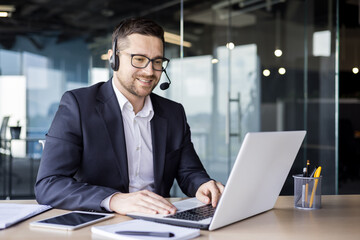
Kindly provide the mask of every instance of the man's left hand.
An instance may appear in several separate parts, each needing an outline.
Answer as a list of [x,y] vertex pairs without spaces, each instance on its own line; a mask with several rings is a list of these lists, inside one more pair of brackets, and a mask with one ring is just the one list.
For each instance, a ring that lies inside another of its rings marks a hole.
[[211,203],[213,207],[216,207],[219,200],[224,189],[224,186],[219,182],[212,180],[202,184],[198,189],[196,193],[196,198],[202,202],[206,204],[207,204]]

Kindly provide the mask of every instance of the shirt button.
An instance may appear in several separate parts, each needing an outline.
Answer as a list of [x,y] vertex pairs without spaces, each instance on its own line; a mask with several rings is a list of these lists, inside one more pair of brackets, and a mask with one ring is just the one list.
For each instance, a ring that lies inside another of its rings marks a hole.
[[139,151],[140,149],[140,147],[136,147],[136,150]]

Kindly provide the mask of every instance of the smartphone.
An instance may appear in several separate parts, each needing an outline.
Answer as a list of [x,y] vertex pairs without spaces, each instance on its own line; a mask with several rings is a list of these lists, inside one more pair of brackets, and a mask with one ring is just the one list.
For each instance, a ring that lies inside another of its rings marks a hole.
[[30,223],[30,226],[37,227],[43,227],[55,229],[68,230],[74,230],[103,220],[108,219],[114,216],[114,214],[98,213],[92,212],[76,211],[68,213],[49,218],[33,222]]

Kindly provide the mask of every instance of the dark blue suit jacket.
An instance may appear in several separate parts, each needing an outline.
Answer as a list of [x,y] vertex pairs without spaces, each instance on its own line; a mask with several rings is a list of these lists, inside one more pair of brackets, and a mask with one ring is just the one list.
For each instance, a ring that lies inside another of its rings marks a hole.
[[[127,193],[129,184],[127,157],[123,124],[121,111],[110,79],[105,83],[99,83],[90,87],[78,89],[66,92],[63,96],[56,114],[46,137],[46,142],[41,161],[35,187],[36,200],[41,204],[47,204],[57,208],[103,211],[100,206],[101,201],[115,192]],[[154,167],[155,192],[167,198],[175,178],[183,192],[189,196],[194,196],[198,188],[201,184],[210,180],[195,151],[190,138],[191,134],[182,105],[161,97],[155,94],[150,94],[155,115],[151,121]]]

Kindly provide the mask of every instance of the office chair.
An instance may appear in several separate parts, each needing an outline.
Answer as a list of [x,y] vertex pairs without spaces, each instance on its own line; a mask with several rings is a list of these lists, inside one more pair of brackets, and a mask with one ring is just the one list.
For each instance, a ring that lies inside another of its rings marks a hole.
[[[15,158],[16,159],[29,159],[29,156],[21,157],[14,157],[12,156],[11,147],[11,141],[6,137],[8,126],[9,119],[10,117],[8,116],[4,116],[2,122],[0,132],[0,155],[1,157],[0,162],[1,174],[3,177],[2,182],[3,180],[4,197],[8,197],[6,192],[7,188],[11,197],[11,187],[8,189],[7,184],[10,184],[10,178],[15,179],[15,183],[18,184],[21,182],[22,176],[19,175],[14,172],[9,172],[7,168],[7,160],[11,158],[14,163]],[[31,180],[29,182],[30,185],[32,190],[32,179],[33,179],[32,175],[33,163],[34,159],[30,158],[30,176]]]
[[7,116],[4,116],[2,120],[2,122],[0,130],[0,162],[1,174],[3,177],[3,189],[4,195],[5,197],[6,185],[6,163],[5,163],[7,155],[9,155],[9,147],[8,149],[9,143],[10,142],[6,141],[6,135],[8,124],[9,118],[11,117]]
[[0,130],[0,153],[2,154],[6,154],[6,152],[8,149],[8,144],[6,140],[6,135],[8,124],[9,118],[11,117],[7,116],[4,116],[2,122]]

